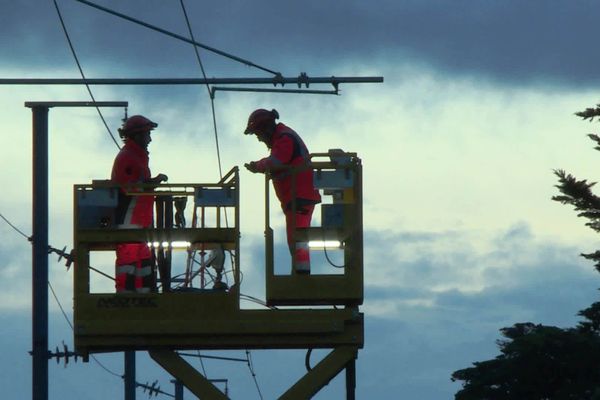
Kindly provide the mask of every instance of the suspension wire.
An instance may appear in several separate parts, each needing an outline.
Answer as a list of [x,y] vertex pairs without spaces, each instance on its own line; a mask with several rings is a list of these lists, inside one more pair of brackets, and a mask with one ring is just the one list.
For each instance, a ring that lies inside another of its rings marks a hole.
[[[72,54],[74,58],[81,76],[85,80],[86,78],[79,60],[70,37],[63,19],[62,14],[58,5],[57,0],[53,0],[60,22]],[[121,148],[110,129],[99,107],[96,105],[96,110],[113,142],[114,142],[118,149]],[[85,82],[85,85],[92,101],[95,103],[96,101],[89,84]]]
[[[210,85],[206,83],[207,94],[208,94],[211,106],[211,110],[217,157],[220,181],[223,179],[223,174],[219,143],[215,104]],[[196,58],[205,82],[207,79],[206,71],[203,65],[193,32],[188,14],[183,0],[180,0],[180,3],[186,24],[193,46]],[[227,209],[224,212],[226,226],[229,227]],[[233,257],[231,257],[232,266],[233,264]]]
[[[214,135],[215,141],[220,180],[223,178],[222,166],[219,143],[214,98],[211,94],[211,88],[207,82],[206,87],[210,101]],[[207,77],[200,55],[193,32],[186,8],[183,0],[179,0],[191,40],[194,44],[193,46],[196,58],[203,77],[206,81]],[[208,356],[202,356],[198,349],[197,354],[204,376],[207,377],[206,369],[204,363],[203,358],[213,358]],[[227,213],[225,212],[226,225],[228,225],[227,218]]]
[[256,377],[256,373],[255,373],[252,360],[251,353],[249,350],[246,350],[247,362],[248,367],[252,376],[259,395],[260,399],[263,400],[263,397]]
[[[219,149],[219,136],[217,128],[217,119],[215,111],[215,101],[214,96],[210,87],[207,82],[206,87],[210,101],[213,123],[213,127],[215,135],[215,142],[217,150],[217,159],[219,166],[219,175],[222,181],[223,177],[223,170],[221,164],[221,153]],[[262,400],[263,398],[252,363],[252,358],[250,350],[246,349],[246,360],[255,386],[259,396]],[[193,42],[196,42],[194,38],[194,34],[183,0],[180,0],[181,7],[190,36]],[[198,47],[194,44],[194,51],[204,79],[206,80],[206,75]],[[247,298],[260,304],[266,305],[260,302],[261,301],[248,295]],[[225,212],[225,223],[228,227],[229,225],[227,218],[227,212]],[[199,361],[203,361],[201,357]],[[202,364],[202,368],[204,368],[204,364]],[[231,260],[233,264],[233,258]]]
[[205,367],[202,356],[200,352],[200,350],[198,350],[197,353],[201,366],[204,376],[207,377],[207,373]]
[[6,218],[0,212],[0,218],[1,218],[11,227],[17,232],[27,239],[31,241],[31,237],[27,235],[22,231],[14,225]]
[[[223,176],[220,152],[215,107],[214,97],[210,87],[207,82],[206,86],[210,101],[215,139],[219,171],[220,177],[222,181]],[[253,379],[260,398],[262,400],[263,398],[252,364],[250,351],[246,349],[247,362],[251,375]],[[187,12],[185,7],[184,0],[180,0],[180,2],[190,37],[195,44],[193,32]],[[198,46],[194,44],[194,51],[204,79],[207,78],[203,64],[198,50]],[[225,212],[225,218],[226,226],[228,226],[228,221],[227,212]],[[255,301],[259,299],[251,299]],[[202,363],[202,358],[199,359]],[[252,298],[249,295],[248,298]],[[203,362],[202,367],[204,368]],[[233,264],[233,257],[232,262]]]
[[[73,325],[65,311],[54,290],[52,285],[48,280],[48,285],[54,298],[62,313],[66,321],[72,330],[74,330]],[[10,226],[17,232],[30,241],[31,237],[27,235],[22,231],[14,225],[5,217],[0,212],[0,217]],[[91,355],[92,359],[103,369],[109,373],[113,375],[118,377],[123,378],[123,375],[121,375],[112,371],[106,367],[93,355]]]
[[[223,178],[222,167],[219,144],[215,108],[214,99],[211,95],[211,89],[207,82],[206,86],[210,100],[211,106],[213,125],[218,163],[219,171],[219,175],[221,179]],[[185,19],[188,30],[193,43],[195,43],[193,32],[183,0],[180,0],[180,2]],[[207,78],[203,64],[201,60],[197,45],[193,45],[196,56],[198,62],[204,79],[206,80]]]
[[247,362],[247,360],[245,359],[229,357],[216,356],[204,355],[200,354],[200,352],[198,349],[197,354],[187,353],[179,351],[176,353],[182,356],[195,357],[202,359],[204,358],[209,359],[225,361]]
[[54,290],[52,285],[51,285],[50,281],[48,281],[48,285],[54,298],[60,309],[65,319],[72,330],[74,330],[73,324],[72,323],[68,317]]
[[[48,285],[54,298],[64,317],[70,327],[74,332],[74,327],[63,307],[49,280]],[[120,378],[124,378],[124,375],[119,374],[111,370],[104,365],[93,355],[91,355],[91,358],[103,369],[107,372],[112,375]]]
[[225,57],[241,63],[251,67],[254,67],[277,76],[281,76],[281,73],[272,70],[261,66],[249,61],[209,46],[194,41],[182,36],[133,18],[101,6],[86,0],[74,0],[80,3],[84,4],[134,23],[177,39],[189,43]]

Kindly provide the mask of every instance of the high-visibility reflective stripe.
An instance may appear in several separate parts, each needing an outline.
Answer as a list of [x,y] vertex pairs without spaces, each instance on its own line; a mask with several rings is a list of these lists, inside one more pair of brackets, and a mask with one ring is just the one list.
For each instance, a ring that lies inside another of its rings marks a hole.
[[136,266],[134,265],[117,265],[115,268],[116,274],[125,274],[134,275],[136,272]]
[[122,224],[118,224],[116,227],[116,229],[138,229],[143,228],[143,226],[139,224],[128,223],[124,223]]
[[302,250],[307,252],[309,251],[309,247],[307,242],[296,242],[296,251],[302,251]]
[[135,291],[138,293],[150,293],[151,289],[148,287],[139,287],[138,289],[137,287]]
[[307,242],[297,242],[295,252],[294,251],[295,267],[296,271],[305,272],[310,272],[310,254],[308,244]]
[[139,277],[141,277],[148,276],[152,274],[152,267],[148,266],[146,267],[137,268],[135,271],[135,275]]
[[134,210],[137,204],[137,200],[138,200],[136,196],[132,196],[132,197],[128,205],[128,207],[126,213],[124,217],[123,224],[121,225],[128,225],[132,224],[132,222]]

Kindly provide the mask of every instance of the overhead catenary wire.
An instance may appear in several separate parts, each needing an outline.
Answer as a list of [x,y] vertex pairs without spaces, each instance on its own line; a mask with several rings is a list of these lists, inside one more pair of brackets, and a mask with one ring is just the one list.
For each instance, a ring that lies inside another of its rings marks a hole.
[[[72,42],[64,21],[62,14],[58,5],[57,0],[53,0],[54,5],[67,41],[72,54],[74,58],[81,76],[85,80],[86,78],[82,67]],[[99,107],[95,106],[96,110],[112,140],[118,149],[120,149],[120,146],[109,127]],[[96,101],[92,91],[88,83],[84,83],[92,101],[95,103]]]
[[[220,151],[215,107],[214,96],[210,87],[207,82],[206,87],[210,102],[216,148],[219,172],[219,176],[222,181],[223,178],[222,165]],[[180,0],[180,2],[190,37],[193,42],[196,42],[184,2],[184,0]],[[246,349],[247,360],[247,364],[251,373],[260,398],[262,400],[263,398],[257,379],[250,360],[250,352]],[[201,70],[202,75],[205,80],[207,79],[206,73],[199,53],[198,46],[193,45],[197,61]],[[200,359],[201,365],[206,377],[206,372],[202,356],[200,356],[200,352],[198,352],[198,356]],[[227,213],[225,213],[225,222],[228,227],[228,222]],[[204,356],[204,358],[214,358],[216,357]],[[233,361],[238,361],[240,360],[235,360],[228,358]]]
[[80,3],[85,4],[92,7],[110,14],[121,18],[169,36],[189,43],[225,57],[241,63],[251,67],[253,67],[275,75],[280,75],[280,73],[252,62],[233,55],[209,46],[196,42],[185,37],[168,31],[137,19],[130,17],[126,15],[96,4],[86,0],[74,0]]
[[[219,172],[219,176],[221,180],[223,177],[219,143],[214,100],[213,96],[211,94],[211,89],[207,82],[206,86],[210,100],[214,132],[216,148],[218,164]],[[180,0],[180,2],[190,37],[194,43],[196,43],[194,37],[193,32],[183,0]],[[193,48],[204,79],[207,79],[206,73],[202,62],[200,56],[197,45],[194,44]]]
[[[210,100],[212,115],[217,155],[219,171],[219,175],[222,181],[223,176],[219,145],[217,124],[216,117],[214,98],[213,92],[208,84],[206,84],[208,95]],[[252,363],[250,351],[246,349],[247,364],[257,390],[259,396],[261,400],[263,399],[262,393]],[[188,31],[193,42],[195,42],[193,32],[185,6],[184,0],[180,0],[181,7],[185,18]],[[207,76],[196,44],[194,47],[194,51],[204,79],[206,80]],[[227,212],[225,215],[225,220],[227,227],[228,225]],[[253,298],[250,296],[246,296],[254,301],[259,299]],[[202,367],[204,370],[204,364],[202,363]],[[200,358],[201,362],[203,358]]]

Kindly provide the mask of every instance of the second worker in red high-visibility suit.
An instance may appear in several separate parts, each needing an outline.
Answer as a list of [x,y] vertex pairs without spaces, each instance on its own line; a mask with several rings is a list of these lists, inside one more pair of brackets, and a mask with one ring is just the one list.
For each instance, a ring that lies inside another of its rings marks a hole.
[[[308,162],[309,152],[304,142],[296,132],[282,123],[275,123],[279,116],[276,110],[257,109],[249,117],[244,134],[253,134],[270,149],[270,156],[245,164],[246,168],[251,172],[270,173],[272,178],[274,188],[286,218],[287,239],[291,254],[295,260],[295,273],[310,273],[310,255],[307,242],[299,242],[293,243],[293,234],[292,230],[295,221],[296,228],[308,228],[310,224],[315,204],[320,203],[321,198],[313,183],[313,174],[311,168],[301,169],[293,179],[290,167],[300,166]],[[295,196],[292,185],[295,180]]]
[[[150,132],[159,125],[140,115],[134,115],[125,121],[119,132],[124,144],[114,161],[110,180],[121,186],[116,215],[117,228],[125,229],[146,228],[153,226],[153,217],[154,195],[126,196],[125,191],[141,191],[141,187],[136,188],[135,184],[157,184],[168,179],[166,175],[160,173],[152,179],[149,167],[148,145],[151,141]],[[146,242],[137,243],[119,243],[116,248],[115,279],[117,292],[128,292],[147,293],[156,290],[156,275],[153,256]]]

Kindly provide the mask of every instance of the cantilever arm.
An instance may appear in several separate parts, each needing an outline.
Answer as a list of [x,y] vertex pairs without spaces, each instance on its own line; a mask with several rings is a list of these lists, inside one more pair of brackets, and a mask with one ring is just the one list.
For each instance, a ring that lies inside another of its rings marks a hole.
[[295,384],[278,399],[281,400],[311,399],[320,389],[326,385],[353,360],[356,359],[358,348],[353,346],[341,346],[336,348],[330,353],[313,368],[308,372]]
[[152,359],[153,359],[174,377],[180,381],[193,393],[199,398],[209,400],[226,400],[229,398],[223,393],[179,355],[173,350],[163,349],[165,350],[149,350],[148,352]]

